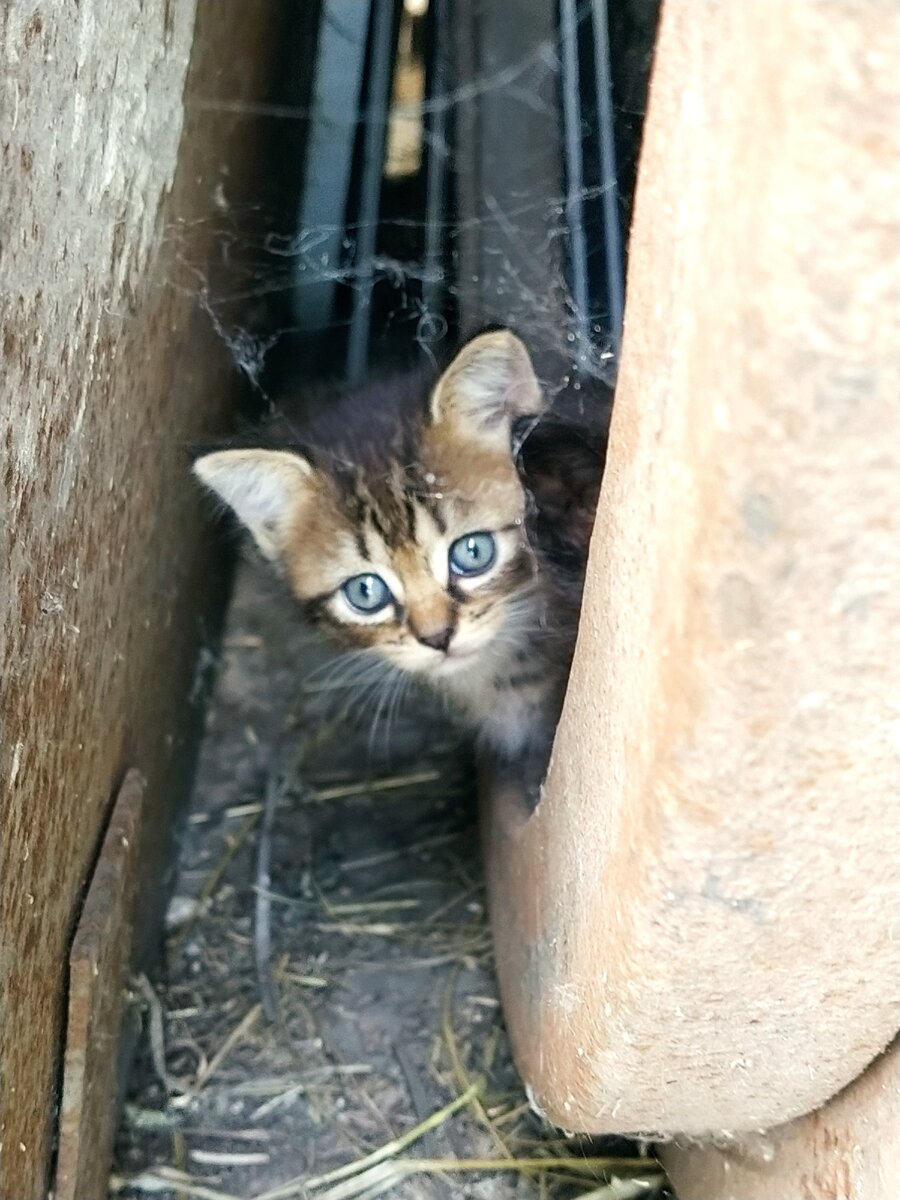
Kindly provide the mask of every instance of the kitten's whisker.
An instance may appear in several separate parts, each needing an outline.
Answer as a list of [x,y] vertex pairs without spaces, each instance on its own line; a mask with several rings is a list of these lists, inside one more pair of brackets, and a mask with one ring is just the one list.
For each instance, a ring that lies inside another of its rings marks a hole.
[[405,699],[408,694],[412,684],[412,676],[407,673],[400,673],[393,692],[392,700],[387,713],[387,738],[390,739],[392,726],[402,711]]
[[319,682],[310,685],[308,679],[305,686],[308,693],[319,692],[338,691],[348,687],[359,688],[382,677],[387,669],[383,661],[370,656],[368,661],[361,662],[357,659],[350,662],[338,661],[330,664],[330,670],[325,674],[319,673],[320,677]]
[[[377,706],[372,721],[369,737],[369,753],[370,759],[374,754],[377,731],[381,715],[392,693],[392,685],[396,683],[398,676],[402,679],[404,674],[398,667],[391,667],[391,674],[384,679],[384,685],[380,693]],[[389,739],[385,735],[385,743]]]
[[384,668],[376,677],[371,679],[353,696],[348,701],[345,710],[348,719],[352,714],[355,718],[362,715],[370,704],[373,697],[383,689],[390,674],[390,668],[387,664],[383,664]]
[[383,660],[377,657],[376,651],[371,647],[357,650],[348,651],[327,660],[311,671],[305,678],[304,683],[307,684],[320,682],[323,675],[326,680],[330,678],[332,673],[352,667],[356,664],[380,664]]

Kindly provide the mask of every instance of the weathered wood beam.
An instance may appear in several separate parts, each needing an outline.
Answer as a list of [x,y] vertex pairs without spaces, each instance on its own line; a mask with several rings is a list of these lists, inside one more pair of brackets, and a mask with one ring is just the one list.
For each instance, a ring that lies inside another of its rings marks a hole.
[[[78,5],[10,0],[0,15],[0,144],[4,161],[0,199],[0,458],[3,479],[0,560],[0,1197],[23,1200],[47,1197],[59,1095],[70,943],[116,791],[129,765],[145,774],[144,831],[136,889],[141,897],[134,953],[146,952],[160,926],[159,898],[178,796],[184,797],[200,716],[203,619],[223,603],[222,573],[205,510],[187,471],[186,444],[222,428],[239,378],[231,348],[216,329],[202,292],[235,285],[220,270],[245,214],[261,209],[260,126],[251,104],[266,98],[279,6],[263,0],[223,6],[209,0],[84,1]],[[89,1152],[99,1159],[108,1153],[117,1110],[107,1061],[116,1057],[124,992],[102,1004],[107,1063],[88,1057],[83,1087],[94,1115]],[[81,1162],[84,1178],[102,1179],[106,1161]],[[131,943],[129,931],[110,928],[110,936]]]
[[544,799],[530,818],[512,796],[494,795],[488,816],[489,882],[504,1006],[519,1065],[537,1107],[567,1129],[693,1134],[765,1128],[807,1112],[850,1083],[900,1028],[900,216],[900,13],[877,0],[798,0],[791,4],[680,0],[663,8],[632,234],[623,360],[574,669]]

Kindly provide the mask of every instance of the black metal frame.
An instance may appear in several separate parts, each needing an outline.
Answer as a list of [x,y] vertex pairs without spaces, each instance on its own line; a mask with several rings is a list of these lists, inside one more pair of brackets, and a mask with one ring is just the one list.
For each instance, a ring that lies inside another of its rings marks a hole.
[[[617,359],[624,309],[624,257],[619,183],[617,178],[615,118],[607,0],[558,0],[558,86],[564,190],[566,265],[569,299],[566,307],[574,341],[576,367],[586,370],[597,362],[598,332],[602,357]],[[346,349],[346,375],[351,382],[362,380],[369,368],[378,231],[382,197],[383,171],[397,25],[397,0],[372,0],[364,107],[359,143],[362,159],[354,214],[353,289]],[[441,316],[449,295],[445,269],[450,157],[448,150],[453,135],[450,0],[430,0],[428,17],[433,54],[424,109],[424,240],[421,266],[423,310],[431,317]],[[503,1],[483,0],[484,5]]]

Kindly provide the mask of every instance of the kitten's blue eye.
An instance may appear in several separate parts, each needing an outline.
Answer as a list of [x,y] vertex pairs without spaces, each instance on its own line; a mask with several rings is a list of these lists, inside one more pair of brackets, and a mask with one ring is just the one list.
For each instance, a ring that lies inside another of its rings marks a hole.
[[343,595],[353,609],[366,614],[373,614],[382,610],[392,602],[392,593],[382,578],[375,574],[361,574],[346,581],[341,588]]
[[496,560],[496,543],[493,535],[485,532],[477,532],[460,537],[451,546],[449,552],[449,562],[452,573],[464,576],[475,576],[487,571]]

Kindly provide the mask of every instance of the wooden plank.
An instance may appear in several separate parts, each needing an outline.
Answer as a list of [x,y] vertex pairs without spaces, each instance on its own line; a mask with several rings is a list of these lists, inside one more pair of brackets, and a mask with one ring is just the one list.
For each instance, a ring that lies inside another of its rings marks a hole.
[[185,446],[223,430],[239,389],[238,350],[227,338],[233,308],[218,331],[210,313],[217,297],[247,288],[233,242],[249,215],[270,211],[259,101],[270,97],[272,53],[288,1],[250,0],[224,8],[215,0],[148,0],[137,6],[106,0],[64,6],[45,0],[10,0],[0,8],[0,157],[0,229],[6,232],[0,266],[0,438],[3,479],[0,549],[0,1189],[3,1200],[46,1200],[51,1174],[71,938],[117,785],[128,765],[138,764],[148,781],[137,947],[144,954],[158,948],[162,890],[178,804],[185,797],[201,716],[203,648],[227,594],[222,556],[209,532],[209,512],[186,470]]
[[78,926],[69,960],[69,990],[62,1100],[60,1112],[55,1200],[90,1200],[103,1194],[116,1127],[118,1056],[134,931],[134,906],[138,876],[133,864],[140,860],[140,832],[145,783],[138,771],[130,770],[117,797]]
[[896,1200],[900,1170],[900,1049],[895,1045],[870,1067],[858,1080],[818,1111],[777,1129],[732,1140],[731,1144],[710,1146],[688,1141],[675,1142],[662,1148],[662,1156],[680,1200]]
[[900,12],[875,0],[800,0],[788,5],[687,0],[664,6],[645,134],[631,247],[623,359],[574,665],[544,798],[529,818],[510,796],[495,795],[489,820],[488,879],[504,1008],[519,1066],[538,1108],[566,1129],[704,1135],[766,1128],[810,1111],[847,1085],[888,1045],[900,1026],[900,746],[897,699],[900,694],[900,214],[896,165],[900,158]]

